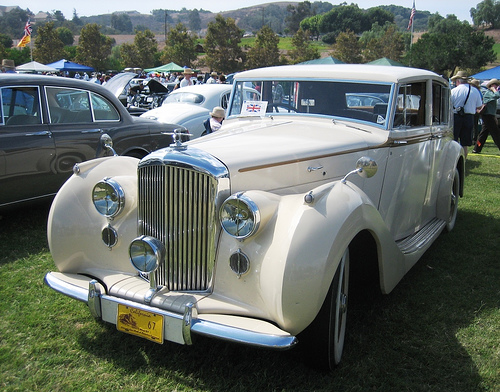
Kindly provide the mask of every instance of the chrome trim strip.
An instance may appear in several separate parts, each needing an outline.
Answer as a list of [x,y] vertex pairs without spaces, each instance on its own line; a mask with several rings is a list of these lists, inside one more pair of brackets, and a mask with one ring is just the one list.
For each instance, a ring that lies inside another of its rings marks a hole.
[[45,276],[44,281],[46,285],[56,291],[69,297],[88,304],[89,290],[69,283],[64,281],[57,278],[49,271]]

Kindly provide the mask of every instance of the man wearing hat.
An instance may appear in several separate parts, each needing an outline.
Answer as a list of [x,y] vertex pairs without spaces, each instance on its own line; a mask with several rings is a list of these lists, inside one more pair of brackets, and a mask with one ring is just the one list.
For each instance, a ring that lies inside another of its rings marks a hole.
[[192,80],[191,79],[194,74],[194,71],[190,68],[185,68],[183,72],[183,75],[184,77],[180,83],[180,88],[187,86],[190,86],[194,84]]
[[218,75],[217,72],[214,71],[210,73],[210,77],[207,79],[206,84],[216,84],[217,82]]
[[454,116],[454,140],[460,143],[464,150],[465,157],[467,157],[468,147],[473,144],[473,137],[474,115],[482,106],[482,98],[481,93],[467,82],[468,77],[464,71],[460,71],[450,79],[455,82],[456,87],[451,90],[451,94]]
[[210,127],[212,132],[218,131],[221,127],[223,121],[225,117],[225,112],[223,108],[218,106],[213,108],[212,112],[210,114],[211,118],[210,119]]
[[484,111],[482,111],[481,115],[483,122],[482,129],[478,136],[478,138],[474,148],[473,153],[480,153],[489,134],[491,134],[493,140],[500,150],[500,133],[496,119],[497,101],[500,97],[500,93],[498,90],[500,86],[500,81],[497,79],[491,79],[486,85],[486,89],[483,90],[483,103],[485,107]]

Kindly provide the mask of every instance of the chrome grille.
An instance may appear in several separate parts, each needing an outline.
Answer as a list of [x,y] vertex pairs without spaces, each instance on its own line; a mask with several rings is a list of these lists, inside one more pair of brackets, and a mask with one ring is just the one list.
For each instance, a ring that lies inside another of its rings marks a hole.
[[217,179],[211,175],[194,169],[172,165],[157,164],[140,167],[138,176],[139,198],[138,204],[139,222],[139,234],[151,236],[159,239],[165,244],[166,250],[165,264],[160,266],[156,272],[156,283],[174,291],[207,291],[211,284],[215,255],[216,217]]

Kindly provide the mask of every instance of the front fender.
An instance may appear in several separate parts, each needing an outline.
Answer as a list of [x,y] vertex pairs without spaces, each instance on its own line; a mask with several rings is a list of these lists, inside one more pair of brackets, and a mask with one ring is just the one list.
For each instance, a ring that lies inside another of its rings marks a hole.
[[[108,157],[89,160],[78,165],[79,172],[71,176],[61,188],[54,199],[49,213],[47,231],[50,250],[57,268],[62,272],[73,273],[89,273],[93,269],[104,269],[135,273],[128,256],[128,245],[137,234],[137,169],[138,159],[129,157]],[[95,184],[106,177],[112,177],[121,185],[125,193],[125,205],[123,211],[113,219],[108,219],[99,213],[94,206],[92,200],[92,191]],[[110,224],[118,234],[117,244],[109,249],[102,240],[102,230]]]
[[[224,263],[218,266],[217,275],[216,294],[244,303],[248,309],[265,309],[264,313],[258,314],[259,317],[272,319],[282,328],[293,334],[299,333],[312,322],[324,301],[340,259],[345,250],[360,231],[365,230],[372,232],[379,248],[379,260],[385,257],[395,265],[387,265],[387,272],[381,274],[381,286],[389,291],[405,273],[402,257],[380,215],[367,196],[356,185],[337,182],[323,186],[312,191],[314,203],[305,203],[303,194],[283,196],[270,195],[268,199],[277,205],[274,217],[270,219],[266,227],[253,238],[242,241],[233,240],[226,234],[222,235],[219,250],[219,260]],[[252,270],[246,275],[237,280],[227,267],[227,261],[231,253],[240,250],[251,258]],[[380,262],[380,268],[385,270],[384,262]],[[256,192],[245,192],[250,197]]]

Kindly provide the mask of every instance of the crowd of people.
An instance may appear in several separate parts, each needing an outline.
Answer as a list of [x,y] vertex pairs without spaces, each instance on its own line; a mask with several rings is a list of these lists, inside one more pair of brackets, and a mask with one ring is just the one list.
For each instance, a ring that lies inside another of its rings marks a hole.
[[451,95],[454,115],[454,139],[462,145],[464,149],[465,155],[467,157],[469,147],[474,146],[472,152],[480,154],[489,134],[500,151],[500,131],[496,114],[497,112],[497,101],[500,97],[500,81],[496,78],[482,83],[478,80],[467,76],[466,72],[462,71],[458,71],[450,80],[456,85],[451,91]]

